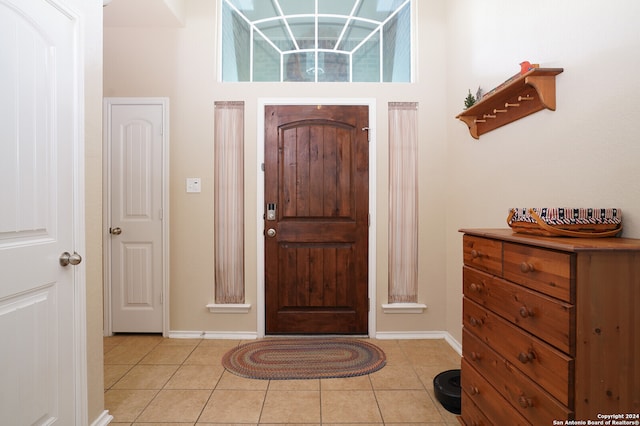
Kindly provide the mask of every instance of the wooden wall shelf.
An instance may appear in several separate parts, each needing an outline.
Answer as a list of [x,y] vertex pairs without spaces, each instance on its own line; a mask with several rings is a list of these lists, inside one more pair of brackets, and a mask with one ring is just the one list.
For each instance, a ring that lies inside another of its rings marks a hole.
[[466,123],[473,138],[478,139],[483,134],[546,108],[552,110],[556,110],[555,76],[563,72],[563,68],[535,68],[502,86],[492,94],[486,96],[479,101],[455,117]]

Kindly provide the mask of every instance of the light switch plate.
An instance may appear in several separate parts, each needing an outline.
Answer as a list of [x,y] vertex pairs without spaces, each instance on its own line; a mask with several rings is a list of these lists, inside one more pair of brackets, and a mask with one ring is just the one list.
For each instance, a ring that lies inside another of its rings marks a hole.
[[201,179],[199,178],[187,178],[186,181],[186,192],[189,193],[200,193],[201,191]]

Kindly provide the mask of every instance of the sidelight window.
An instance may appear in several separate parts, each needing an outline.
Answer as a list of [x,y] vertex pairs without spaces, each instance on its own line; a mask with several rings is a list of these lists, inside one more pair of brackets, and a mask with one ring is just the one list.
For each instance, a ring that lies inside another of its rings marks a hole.
[[412,81],[411,10],[412,0],[222,0],[221,48],[222,80],[226,82],[248,81],[253,82],[408,82]]

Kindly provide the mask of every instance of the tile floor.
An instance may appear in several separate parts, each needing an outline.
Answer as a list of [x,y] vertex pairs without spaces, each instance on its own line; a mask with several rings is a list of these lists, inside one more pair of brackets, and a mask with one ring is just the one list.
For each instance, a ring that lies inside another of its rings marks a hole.
[[352,378],[308,380],[253,380],[238,377],[226,371],[221,365],[221,358],[231,347],[245,342],[233,340],[168,339],[153,335],[117,335],[104,338],[105,366],[105,408],[115,417],[111,425],[182,425],[349,425],[459,425],[456,416],[443,409],[434,397],[432,381],[435,375],[447,369],[460,368],[460,356],[443,340],[370,340],[385,351],[388,364],[382,369],[369,375]]

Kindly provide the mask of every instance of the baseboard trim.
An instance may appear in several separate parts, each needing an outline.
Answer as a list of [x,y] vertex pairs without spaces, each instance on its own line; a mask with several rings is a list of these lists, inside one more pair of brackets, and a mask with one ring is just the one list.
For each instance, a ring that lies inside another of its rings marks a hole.
[[223,332],[215,331],[217,332],[209,331],[171,331],[167,334],[169,338],[184,339],[219,339],[242,340],[254,340],[258,338],[258,334],[255,332]]
[[443,339],[460,355],[462,355],[462,345],[449,333],[445,331],[425,331],[421,332],[377,332],[375,336],[376,339],[385,340],[400,339],[398,340],[421,339]]
[[[372,337],[382,340],[391,340],[396,339],[400,340],[419,339],[444,339],[458,354],[462,355],[462,345],[449,333],[445,331],[400,332],[378,332]],[[234,332],[230,331],[226,332],[216,331],[174,331],[168,333],[168,338],[185,339],[219,339],[242,340],[254,340],[259,338],[258,332]]]
[[112,415],[110,415],[108,410],[104,410],[91,424],[91,426],[105,426],[109,424],[114,418]]
[[206,306],[211,313],[241,314],[245,314],[249,312],[251,308],[251,304],[208,304]]
[[420,314],[424,312],[427,308],[426,304],[414,303],[392,303],[390,304],[382,304],[381,307],[385,314]]

